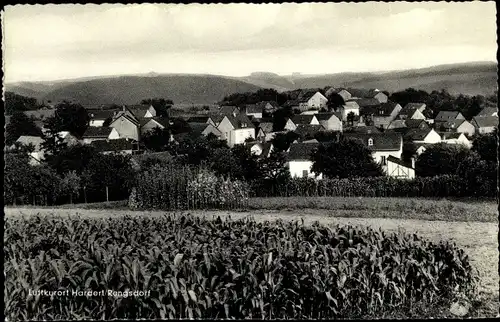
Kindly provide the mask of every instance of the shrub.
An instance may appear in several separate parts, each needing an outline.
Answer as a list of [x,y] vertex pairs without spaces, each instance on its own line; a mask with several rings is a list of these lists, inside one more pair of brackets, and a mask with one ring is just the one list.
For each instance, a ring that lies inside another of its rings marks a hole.
[[[171,216],[158,217],[65,218],[32,216],[28,218],[7,219],[5,226],[5,311],[9,320],[100,319],[215,318],[304,319],[327,318],[357,318],[394,311],[402,313],[415,304],[432,305],[436,299],[452,299],[459,296],[475,297],[478,279],[467,255],[453,244],[446,242],[436,244],[402,232],[390,234],[368,228],[346,227],[305,226],[295,222],[269,222],[259,223],[249,220],[206,220],[191,216]],[[29,290],[86,290],[101,291],[150,290],[150,296],[119,298],[104,296],[27,296]]]

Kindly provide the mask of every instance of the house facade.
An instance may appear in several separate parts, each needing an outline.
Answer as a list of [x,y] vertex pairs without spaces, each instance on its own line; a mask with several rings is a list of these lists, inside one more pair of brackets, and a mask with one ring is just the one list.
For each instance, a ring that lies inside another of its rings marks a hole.
[[296,115],[291,118],[288,119],[285,125],[284,129],[290,131],[295,131],[298,125],[302,124],[303,125],[320,125],[319,121],[318,120],[315,115]]
[[94,141],[101,140],[106,140],[106,139],[110,140],[119,139],[120,137],[116,129],[109,127],[88,127],[84,134],[83,135],[82,139],[84,144],[89,144]]
[[397,115],[399,114],[402,109],[401,105],[400,105],[391,101],[384,103],[379,106],[376,113],[372,117],[373,122],[376,127],[387,129],[387,128],[392,121],[396,119]]
[[140,128],[139,130],[140,122],[135,118],[130,116],[125,112],[119,112],[109,126],[115,129],[118,133],[121,138],[125,138],[134,140],[139,142],[140,136]]
[[238,114],[236,117],[232,116],[225,115],[223,119],[220,123],[217,128],[221,133],[221,138],[226,140],[229,147],[233,147],[235,145],[244,143],[246,139],[250,138],[255,139],[255,127],[245,114]]
[[388,132],[384,133],[344,133],[345,138],[359,141],[372,152],[372,156],[375,162],[380,163],[384,171],[387,171],[387,158],[391,156],[400,160],[403,150],[403,141],[402,136],[398,133],[391,133]]
[[344,105],[338,109],[341,114],[342,121],[347,121],[347,116],[351,113],[352,113],[357,116],[361,115],[360,114],[360,108],[359,104],[355,101],[354,100],[352,101],[346,101]]
[[472,123],[475,126],[477,133],[482,134],[486,134],[494,132],[497,127],[498,129],[498,117],[494,116],[488,116],[484,117],[474,117]]
[[324,95],[319,92],[316,92],[312,95],[305,95],[299,102],[299,108],[302,112],[303,111],[310,109],[321,109],[326,107],[327,105],[328,100]]
[[443,132],[445,133],[440,133],[441,137],[441,142],[448,144],[460,144],[469,148],[471,148],[472,144],[470,140],[468,139],[464,133],[456,132]]
[[323,126],[326,131],[338,131],[342,132],[343,128],[343,124],[341,119],[342,117],[340,113],[320,113],[315,115],[316,119],[318,120],[319,124]]
[[387,157],[387,164],[386,175],[392,177],[399,179],[406,179],[410,180],[415,178],[415,162],[413,158],[411,163],[404,162],[400,159],[392,156]]
[[437,132],[433,129],[412,129],[406,133],[405,136],[405,140],[409,142],[419,143],[426,144],[433,144],[440,143],[441,141],[441,137],[438,132]]
[[15,141],[25,146],[33,145],[34,149],[32,153],[31,151],[29,154],[30,157],[29,162],[30,165],[39,165],[45,158],[45,153],[43,149],[42,148],[42,144],[44,141],[43,137],[22,135]]
[[287,163],[291,178],[311,178],[322,179],[322,174],[316,175],[312,170],[313,161],[312,160],[311,155],[315,149],[320,145],[316,143],[294,143],[290,145],[287,156]]

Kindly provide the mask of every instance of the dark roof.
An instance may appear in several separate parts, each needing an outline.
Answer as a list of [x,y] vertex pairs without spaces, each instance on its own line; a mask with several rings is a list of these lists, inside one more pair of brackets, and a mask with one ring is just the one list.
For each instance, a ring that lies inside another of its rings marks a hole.
[[215,114],[213,115],[209,115],[210,119],[215,123],[217,124],[221,122],[223,120],[224,116],[224,115],[219,114]]
[[425,120],[419,119],[408,119],[406,120],[405,121],[406,127],[411,128],[419,128],[423,122],[424,123],[425,123],[428,128],[429,126]]
[[318,121],[325,121],[329,120],[332,116],[336,116],[340,121],[342,118],[341,113],[318,113],[313,115],[317,116],[316,117]]
[[286,107],[294,107],[299,105],[299,101],[297,100],[287,100],[283,105]]
[[258,102],[256,105],[262,108],[265,108],[266,105],[269,104],[274,108],[279,108],[279,106],[277,102],[275,101],[260,101],[262,102]]
[[411,129],[408,131],[406,133],[404,137],[407,139],[412,141],[417,140],[422,140],[433,130],[429,128],[430,129]]
[[408,104],[404,107],[403,107],[399,113],[400,116],[406,116],[407,118],[411,118],[413,115],[418,109],[417,107],[409,106],[411,107],[407,106],[410,104]]
[[354,97],[363,98],[370,97],[368,96],[371,92],[371,91],[367,89],[349,88],[347,89],[346,90]]
[[494,107],[486,107],[482,109],[476,117],[480,117],[491,116],[489,117],[493,116],[494,113],[498,113],[498,109]]
[[425,107],[427,105],[424,103],[407,103],[404,107],[404,108],[413,109],[413,108],[417,109],[423,106]]
[[311,155],[314,150],[320,145],[316,143],[295,143],[290,145],[290,149],[288,153],[287,160],[292,161],[311,160]]
[[388,162],[392,162],[404,167],[412,169],[412,166],[410,162],[406,162],[400,159],[393,156],[388,156],[387,159]]
[[271,122],[263,122],[259,124],[259,128],[261,128],[265,133],[269,133],[272,132],[273,127],[273,123]]
[[391,102],[393,101],[388,101],[388,102],[380,104],[379,109],[378,107],[378,112],[376,116],[389,116],[394,110],[398,104],[399,103]]
[[458,132],[438,132],[442,138],[443,140],[450,139],[458,139],[464,133]]
[[229,115],[225,115],[228,119],[235,129],[248,128],[255,128],[255,126],[248,117],[244,114],[238,114],[235,116]]
[[98,152],[106,152],[115,151],[132,150],[133,148],[133,142],[132,140],[122,139],[117,139],[113,140],[97,140],[90,143],[93,148]]
[[381,104],[377,99],[371,98],[361,98],[357,100],[355,100],[356,102],[361,108],[366,107],[373,107],[380,106]]
[[379,94],[382,94],[387,96],[386,94],[380,91],[370,90],[366,95],[365,97],[368,98],[373,98]]
[[169,121],[167,118],[161,117],[155,117],[151,118],[139,118],[140,124],[141,127],[145,125],[152,120],[156,121],[158,123],[164,127],[168,127],[169,125]]
[[94,110],[89,110],[91,109],[87,110],[87,111],[89,115],[92,120],[105,120],[113,117],[114,113],[119,111],[118,109],[108,110],[100,110],[102,109]]
[[309,135],[313,135],[320,131],[324,131],[326,129],[321,125],[320,125],[300,124],[296,126],[297,127],[294,132],[295,132],[301,136]]
[[83,135],[83,138],[107,138],[111,133],[113,129],[112,127],[95,127],[89,126],[86,130]]
[[245,110],[247,114],[252,113],[262,113],[263,111],[263,107],[255,104],[248,104],[247,106],[246,104]]
[[234,112],[239,113],[239,108],[238,108],[235,106],[221,106],[219,110],[219,114],[224,115],[232,115],[233,113]]
[[138,118],[134,117],[130,117],[126,112],[122,111],[119,111],[113,118],[112,123],[116,120],[121,117],[123,117],[128,120],[137,125],[140,125],[140,122]]
[[455,119],[450,121],[444,122],[438,122],[437,125],[446,129],[455,129],[459,127],[459,126],[467,120],[464,119]]
[[358,127],[353,127],[351,131],[355,133],[381,133],[381,132],[377,127],[373,126],[356,126]]
[[190,132],[194,133],[198,135],[201,135],[204,130],[210,125],[206,123],[196,123],[190,122],[188,124],[191,130]]
[[150,105],[130,105],[125,107],[136,116],[134,117],[140,118],[144,117],[146,113],[150,107]]
[[300,124],[310,124],[313,119],[315,116],[315,114],[306,115],[302,115],[293,115],[291,119],[293,123],[297,125]]
[[298,101],[303,103],[308,101],[311,97],[315,95],[318,91],[308,91],[304,93],[302,93],[299,97]]
[[186,122],[187,121],[189,123],[207,123],[210,118],[208,115],[206,116],[194,116],[187,118]]
[[[364,133],[345,133],[344,137],[348,139],[352,139],[360,141],[369,149],[373,151],[393,151],[401,149],[402,138],[401,134],[397,133],[372,133],[368,134]],[[369,139],[373,139],[373,145],[369,146],[368,143]]]
[[494,116],[485,116],[481,117],[476,117],[473,119],[478,127],[494,127],[498,126],[498,117]]
[[440,111],[437,115],[435,119],[435,122],[441,122],[450,121],[456,119],[460,113],[461,112],[455,111]]
[[388,127],[389,128],[405,128],[406,126],[405,121],[403,120],[399,120],[398,119],[391,121],[391,122]]

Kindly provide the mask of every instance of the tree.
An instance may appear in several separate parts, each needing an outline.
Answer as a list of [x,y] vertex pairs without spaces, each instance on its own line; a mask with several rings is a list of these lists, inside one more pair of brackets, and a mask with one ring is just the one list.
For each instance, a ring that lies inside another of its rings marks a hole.
[[96,153],[93,147],[89,145],[81,144],[76,144],[78,145],[67,146],[56,153],[46,156],[46,160],[47,164],[59,174],[62,175],[62,174],[74,171],[77,175],[81,175],[83,171],[87,168],[90,161]]
[[172,100],[168,99],[160,98],[154,98],[150,99],[145,99],[141,101],[141,104],[153,106],[157,112],[157,116],[165,117],[169,116],[168,112],[169,110],[173,105],[174,104]]
[[337,111],[337,109],[345,104],[343,97],[337,93],[332,93],[326,98],[328,99],[327,106],[329,111]]
[[12,115],[17,112],[21,112],[31,110],[36,110],[40,107],[37,102],[36,98],[19,95],[12,92],[6,91],[5,94],[5,115]]
[[274,184],[286,182],[289,178],[290,174],[286,166],[287,160],[286,153],[273,150],[268,158],[264,158],[260,159],[259,164],[264,180],[269,180]]
[[349,112],[346,117],[347,118],[347,122],[350,127],[354,126],[355,114],[353,112]]
[[23,135],[40,136],[42,135],[41,131],[35,124],[33,120],[21,112],[16,112],[11,116],[10,120],[5,129],[6,134],[5,141],[6,145],[9,146],[13,144],[19,137]]
[[229,148],[225,147],[214,149],[207,159],[206,163],[208,167],[218,175],[231,178],[240,179],[244,178],[244,171],[241,164],[237,158],[232,154]]
[[237,161],[240,165],[243,171],[243,178],[249,181],[255,180],[261,177],[261,170],[259,166],[258,160],[258,156],[252,153],[248,147],[242,144],[238,144],[231,148],[231,154]]
[[459,166],[461,161],[475,153],[465,147],[460,145],[453,145],[442,143],[438,143],[427,148],[423,153],[418,156],[416,163],[416,174],[419,176],[428,177],[449,174],[449,175],[456,174],[457,169]]
[[497,128],[493,133],[483,134],[478,135],[474,140],[472,144],[472,150],[479,154],[481,159],[490,162],[497,162],[498,133]]
[[273,145],[273,149],[280,152],[287,151],[291,144],[300,137],[297,133],[293,132],[287,132],[283,133],[279,133],[275,135],[271,141]]
[[329,142],[336,141],[340,140],[341,134],[341,132],[335,131],[320,131],[316,133],[315,132],[314,138],[319,142]]
[[289,107],[284,107],[277,110],[273,113],[273,132],[276,132],[283,131],[286,124],[288,118],[291,118],[294,114],[291,108]]
[[184,119],[180,118],[174,118],[176,119],[172,119],[172,123],[169,127],[170,132],[173,136],[174,135],[182,133],[186,133],[191,131],[191,127],[189,125]]
[[478,196],[478,197],[495,196],[497,195],[497,185],[498,177],[497,162],[489,162],[480,158],[480,156],[475,152],[471,152],[465,159],[461,160],[456,172],[457,175],[466,180],[467,184],[467,188],[469,191],[469,195]]
[[141,142],[147,150],[150,150],[158,152],[165,151],[169,150],[171,146],[170,141],[171,136],[169,128],[162,128],[156,127],[150,131],[146,132],[142,137]]
[[408,103],[412,103],[427,102],[429,98],[429,94],[426,92],[422,90],[417,90],[413,88],[407,88],[405,90],[393,93],[388,99],[399,104],[403,107]]
[[311,170],[316,174],[323,173],[324,177],[333,178],[369,177],[378,176],[382,176],[383,172],[380,165],[374,161],[371,151],[365,147],[362,143],[351,140],[342,139],[338,142],[326,144],[321,144],[318,148],[312,155],[313,166]]
[[55,106],[56,108],[55,115],[47,120],[46,127],[54,132],[67,131],[76,136],[81,137],[87,129],[90,119],[90,117],[87,111],[83,106],[65,101]]
[[47,129],[42,135],[44,141],[41,145],[42,149],[46,151],[50,155],[57,155],[62,151],[67,148],[67,144],[59,134],[60,130],[60,121],[55,117],[47,119],[46,125]]
[[73,201],[73,196],[74,196],[78,197],[80,192],[81,180],[79,176],[77,175],[75,171],[70,171],[65,174],[61,181],[61,191],[64,195],[68,195],[70,198],[70,202],[72,205]]

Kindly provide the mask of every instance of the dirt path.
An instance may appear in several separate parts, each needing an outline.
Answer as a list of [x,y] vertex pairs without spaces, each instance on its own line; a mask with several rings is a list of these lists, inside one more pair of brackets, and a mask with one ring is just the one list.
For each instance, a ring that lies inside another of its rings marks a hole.
[[[282,219],[287,220],[299,220],[304,219],[305,224],[310,224],[316,221],[326,225],[335,224],[370,226],[376,229],[380,228],[389,231],[396,231],[401,228],[410,233],[415,233],[422,237],[435,241],[447,239],[462,247],[471,258],[475,266],[479,270],[481,277],[480,291],[499,295],[499,284],[498,263],[499,259],[498,244],[498,223],[433,221],[402,219],[370,218],[349,218],[325,216],[325,211],[317,210],[276,211],[263,211],[236,212],[222,211],[195,211],[190,213],[195,215],[210,218],[217,216],[224,218],[229,216],[233,219],[252,217],[258,221]],[[80,215],[94,217],[118,216],[128,214],[133,216],[138,215],[158,216],[167,213],[159,211],[148,211],[138,212],[122,210],[51,209],[17,208],[9,208],[5,210],[7,217],[12,216],[40,214]]]

